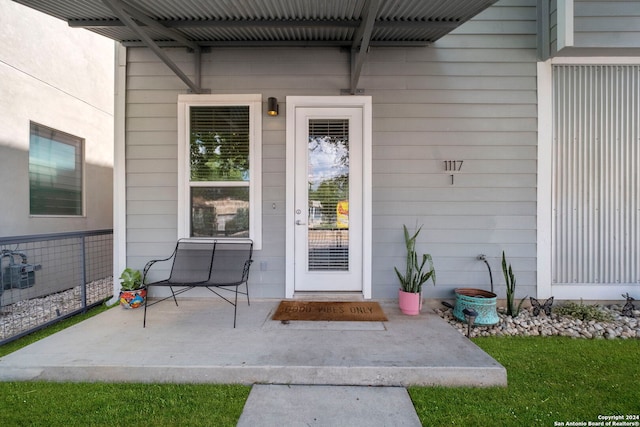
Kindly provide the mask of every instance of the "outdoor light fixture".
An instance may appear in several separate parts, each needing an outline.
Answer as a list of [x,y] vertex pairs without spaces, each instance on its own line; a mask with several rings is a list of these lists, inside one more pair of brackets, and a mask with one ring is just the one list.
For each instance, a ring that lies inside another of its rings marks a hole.
[[470,333],[471,327],[472,327],[476,317],[478,316],[478,314],[474,309],[470,308],[465,308],[463,311],[464,316],[467,321],[468,325],[467,337],[470,338]]
[[272,116],[276,116],[279,114],[279,110],[277,98],[273,97],[269,97],[268,100],[268,109],[267,111],[268,115]]

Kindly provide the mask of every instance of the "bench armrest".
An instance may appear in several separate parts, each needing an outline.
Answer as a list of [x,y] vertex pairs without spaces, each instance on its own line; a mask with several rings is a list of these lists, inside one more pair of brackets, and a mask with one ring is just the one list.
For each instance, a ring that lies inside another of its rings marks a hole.
[[154,264],[158,262],[162,262],[171,260],[175,255],[177,250],[177,245],[176,248],[170,256],[166,258],[160,259],[156,259],[148,261],[145,265],[143,269],[143,284],[146,284],[146,278],[149,271]]

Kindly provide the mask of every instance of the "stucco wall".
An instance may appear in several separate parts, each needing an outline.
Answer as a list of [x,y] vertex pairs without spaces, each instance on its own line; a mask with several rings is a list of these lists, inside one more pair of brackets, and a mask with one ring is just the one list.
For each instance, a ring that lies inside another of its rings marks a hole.
[[[112,216],[114,55],[114,42],[84,30],[71,29],[64,22],[7,0],[0,0],[0,32],[3,42],[0,52],[0,198],[1,207],[0,236],[7,236],[108,228],[112,228]],[[29,217],[29,142],[30,122],[35,122],[85,139],[85,169],[84,173],[86,208],[84,217],[75,218]]]

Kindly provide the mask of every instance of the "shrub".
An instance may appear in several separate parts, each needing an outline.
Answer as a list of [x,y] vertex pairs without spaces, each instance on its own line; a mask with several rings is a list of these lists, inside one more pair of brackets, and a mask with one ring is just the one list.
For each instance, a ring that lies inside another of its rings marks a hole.
[[580,303],[570,302],[556,308],[555,312],[560,315],[565,315],[584,321],[589,321],[593,320],[598,321],[612,321],[613,319],[612,315],[604,310],[598,305],[586,305],[581,302]]

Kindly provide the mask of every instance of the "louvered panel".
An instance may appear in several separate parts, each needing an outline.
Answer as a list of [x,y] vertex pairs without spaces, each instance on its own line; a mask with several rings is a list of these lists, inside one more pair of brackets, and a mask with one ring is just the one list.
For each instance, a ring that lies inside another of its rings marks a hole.
[[640,66],[609,66],[595,65],[591,66],[554,66],[554,163],[553,274],[554,282],[560,284],[636,283],[640,282],[640,155],[639,115],[640,111]]

